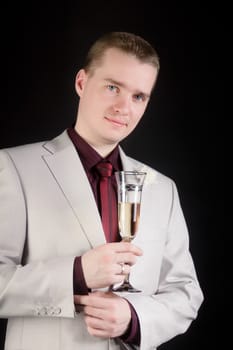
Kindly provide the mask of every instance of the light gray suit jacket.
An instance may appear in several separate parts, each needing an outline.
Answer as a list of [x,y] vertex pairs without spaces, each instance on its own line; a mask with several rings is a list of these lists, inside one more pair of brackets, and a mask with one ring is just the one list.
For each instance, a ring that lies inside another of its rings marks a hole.
[[[92,191],[77,153],[65,130],[61,135],[49,142],[16,147],[0,151],[0,316],[8,318],[5,350],[117,350],[132,347],[112,339],[105,340],[92,337],[87,333],[82,313],[76,314],[73,302],[73,262],[75,257],[81,255],[86,251],[105,242],[101,221]],[[180,205],[176,187],[172,180],[149,167],[127,156],[120,150],[124,170],[138,170],[147,172],[142,198],[140,228],[134,243],[142,248],[144,253],[132,269],[131,278],[133,284],[143,291],[139,294],[124,294],[135,309],[140,322],[141,336],[140,350],[156,349],[160,344],[185,331],[196,317],[203,298],[189,250],[189,240],[186,225]]]

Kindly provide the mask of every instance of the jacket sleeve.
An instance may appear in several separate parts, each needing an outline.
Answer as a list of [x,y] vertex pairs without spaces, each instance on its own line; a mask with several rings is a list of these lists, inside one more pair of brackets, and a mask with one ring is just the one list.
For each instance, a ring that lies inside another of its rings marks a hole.
[[26,250],[27,232],[27,204],[23,188],[23,183],[12,160],[7,151],[3,150],[0,153],[0,316],[7,318],[13,316],[51,316],[74,317],[73,290],[73,266],[74,256],[62,257],[56,257],[46,260],[34,261],[23,264],[23,256],[29,254]]

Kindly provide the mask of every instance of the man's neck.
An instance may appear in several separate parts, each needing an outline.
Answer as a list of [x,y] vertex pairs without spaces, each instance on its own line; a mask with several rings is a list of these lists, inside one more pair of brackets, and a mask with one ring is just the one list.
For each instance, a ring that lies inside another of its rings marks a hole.
[[89,143],[92,148],[94,148],[97,153],[103,158],[107,157],[114,149],[117,145],[118,144],[113,145],[109,146],[111,145],[99,145],[97,146],[90,143]]
[[103,158],[107,157],[114,149],[118,144],[119,143],[111,144],[107,144],[95,142],[93,142],[83,135],[83,134],[77,127],[73,128],[75,129],[76,133],[80,135],[97,153]]

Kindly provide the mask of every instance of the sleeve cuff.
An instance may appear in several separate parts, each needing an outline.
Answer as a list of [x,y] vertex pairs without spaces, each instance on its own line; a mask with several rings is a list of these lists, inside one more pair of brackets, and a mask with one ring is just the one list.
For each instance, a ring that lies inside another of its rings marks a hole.
[[81,256],[77,256],[74,261],[73,276],[73,293],[76,294],[83,295],[87,295],[90,290],[87,286],[86,283],[81,262]]
[[131,312],[131,321],[127,330],[124,334],[120,337],[124,342],[134,344],[139,346],[140,344],[141,335],[140,334],[140,325],[138,317],[135,310],[131,304],[127,301],[129,304]]

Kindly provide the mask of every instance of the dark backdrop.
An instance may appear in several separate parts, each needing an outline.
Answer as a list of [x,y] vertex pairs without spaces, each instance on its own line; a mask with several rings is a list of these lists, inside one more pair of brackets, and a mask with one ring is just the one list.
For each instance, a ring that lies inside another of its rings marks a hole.
[[[44,4],[40,1],[26,6],[18,5],[10,6],[7,13],[8,27],[6,31],[7,43],[6,49],[8,90],[6,104],[2,106],[0,134],[0,148],[52,138],[76,121],[77,99],[74,89],[74,78],[83,61],[87,48],[102,33],[113,30],[132,31],[145,37],[157,48],[161,61],[161,69],[156,89],[146,113],[139,126],[123,145],[128,154],[148,164],[174,179],[178,187],[182,205],[190,233],[190,247],[205,298],[198,317],[186,333],[161,346],[161,350],[209,349],[211,341],[213,349],[218,342],[220,311],[223,305],[224,295],[222,288],[223,276],[219,262],[223,261],[224,251],[222,241],[218,240],[223,228],[218,219],[223,209],[218,182],[218,174],[217,161],[219,149],[219,117],[216,123],[217,105],[216,87],[220,85],[216,64],[220,42],[219,21],[220,11],[196,2],[185,5],[178,2],[157,1],[152,5],[127,1],[99,1],[92,4],[80,5],[78,1],[66,1],[52,5]],[[3,342],[6,321],[1,319],[1,334]]]

